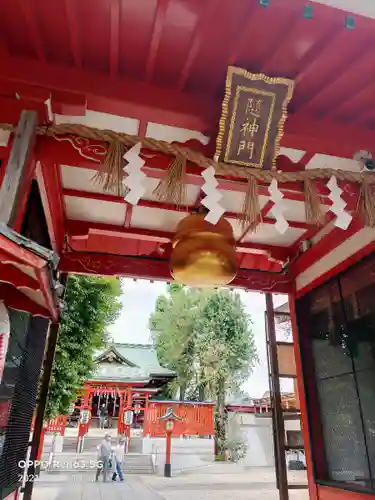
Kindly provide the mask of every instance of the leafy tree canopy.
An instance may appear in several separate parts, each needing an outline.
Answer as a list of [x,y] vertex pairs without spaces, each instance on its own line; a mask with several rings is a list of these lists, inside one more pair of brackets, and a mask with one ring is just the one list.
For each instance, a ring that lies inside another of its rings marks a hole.
[[46,410],[46,418],[50,418],[67,413],[70,404],[74,401],[76,392],[81,389],[86,379],[93,373],[94,367],[93,359],[95,351],[104,347],[107,340],[106,328],[119,316],[121,308],[120,298],[121,294],[121,284],[118,279],[89,276],[71,275],[68,280],[65,298],[65,305],[60,327]]
[[169,396],[175,396],[178,388],[181,401],[186,398],[195,400],[214,399],[216,403],[216,414],[215,418],[217,447],[218,456],[222,456],[225,450],[225,398],[229,391],[237,391],[248,376],[258,359],[250,317],[245,311],[238,293],[225,290],[192,289],[178,285],[170,285],[165,295],[159,296],[155,310],[150,318],[150,326],[161,364],[175,371],[178,377],[169,387]]
[[174,384],[174,389],[179,386],[181,399],[187,396],[191,399],[197,399],[199,390],[201,396],[212,397],[216,394],[215,388],[218,378],[225,379],[226,388],[237,391],[241,384],[248,376],[258,359],[252,329],[251,319],[246,313],[238,293],[226,290],[194,289],[173,284],[168,286],[167,293],[158,297],[155,309],[150,318],[150,326],[160,362],[177,373],[177,380]]

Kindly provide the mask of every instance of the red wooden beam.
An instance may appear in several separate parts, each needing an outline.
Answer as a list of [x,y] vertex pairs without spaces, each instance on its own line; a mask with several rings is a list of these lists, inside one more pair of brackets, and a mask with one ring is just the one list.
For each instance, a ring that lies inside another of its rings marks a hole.
[[212,17],[218,5],[218,0],[209,0],[204,13],[200,20],[195,27],[191,42],[189,51],[185,59],[185,63],[181,72],[177,87],[181,92],[185,87],[192,65],[193,65],[202,43],[202,33],[206,32],[206,28],[210,25],[212,21]]
[[310,291],[316,288],[322,284],[328,281],[335,276],[343,272],[350,267],[355,265],[362,259],[363,259],[371,254],[375,251],[375,242],[373,241],[368,244],[362,248],[352,255],[349,256],[343,260],[338,264],[323,274],[319,276],[306,286],[295,293],[295,297],[298,298],[304,295]]
[[[274,204],[270,199],[266,204],[261,210],[261,214],[260,218],[262,222],[273,206]],[[248,234],[251,228],[251,224],[244,232],[240,238],[239,237],[239,242],[243,242],[244,240]]]
[[21,232],[22,224],[24,219],[32,183],[32,179],[35,173],[35,169],[36,163],[34,158],[32,157],[29,162],[27,168],[20,193],[21,193],[18,199],[17,209],[17,213],[13,229],[18,232]]
[[[87,238],[69,238],[69,250],[77,252],[88,252],[92,253],[99,252],[104,252],[109,255],[146,256],[150,258],[163,259],[168,259],[170,255],[170,245],[162,244],[143,240],[129,239],[113,234],[108,235],[98,232],[94,233],[90,233]],[[243,249],[246,253],[237,252],[237,261],[242,269],[254,269],[273,272],[280,272],[285,261],[283,251],[279,252],[280,258],[278,260],[270,256],[270,251],[262,250],[256,247]],[[159,251],[160,246],[164,247],[164,251]]]
[[162,35],[163,27],[165,23],[166,15],[170,0],[158,0],[157,3],[156,12],[150,44],[150,47],[146,65],[146,81],[148,82],[152,81],[156,62],[157,54]]
[[174,234],[175,233],[135,228],[126,228],[120,226],[102,223],[93,223],[85,221],[71,220],[67,219],[67,225],[68,235],[72,237],[87,237],[89,233],[98,234],[104,234],[108,236],[115,235],[113,236],[137,240],[164,243],[169,243]]
[[[63,191],[63,195],[67,197],[72,197],[89,199],[123,204],[127,205],[123,197],[113,195],[76,190],[64,188]],[[194,205],[190,206],[184,206],[178,207],[175,205],[167,203],[148,200],[140,200],[136,206],[172,211],[190,213],[194,207]],[[294,228],[307,229],[312,225],[305,222],[289,221],[289,226]],[[225,212],[224,217],[237,220],[241,218],[243,214],[230,212]],[[266,224],[275,224],[276,220],[268,217],[263,217],[262,222]]]
[[296,32],[301,23],[301,14],[299,10],[293,14],[287,21],[288,27],[287,33],[282,29],[280,36],[274,40],[262,62],[260,71],[265,74],[268,74],[272,71],[274,63],[278,60],[279,56],[283,49],[291,40],[295,39]]
[[246,46],[249,42],[249,38],[251,34],[250,32],[250,28],[253,24],[253,19],[251,13],[247,25],[239,35],[236,40],[236,42],[230,54],[228,61],[228,66],[235,65]]
[[[314,103],[322,97],[320,96],[330,93],[341,79],[347,79],[349,72],[360,72],[363,76],[363,80],[365,83],[372,80],[372,78],[369,79],[369,73],[363,75],[364,62],[367,62],[369,44],[373,43],[374,39],[364,31],[359,36],[354,44],[350,30],[342,30],[340,37],[349,48],[347,52],[347,57],[352,57],[353,63],[349,68],[345,59],[341,59],[339,68],[336,64],[329,66],[330,70],[329,74],[326,74],[324,85],[320,85],[315,87],[314,91],[307,93],[303,96],[299,96],[298,103],[299,107],[303,106],[304,110],[308,109],[310,110]],[[349,86],[344,84],[344,86],[347,90],[344,94],[340,92],[336,93],[335,97],[325,104],[324,109],[320,110],[325,115],[336,108],[345,96],[351,97],[352,93]],[[337,46],[337,39],[335,41]]]
[[[265,217],[270,210],[274,204],[273,202],[269,200],[266,204],[261,211],[261,220],[263,221]],[[246,237],[248,235],[251,228],[251,225],[249,225],[238,240],[241,244],[242,243]],[[241,267],[246,258],[246,254],[245,253],[240,261],[240,265]]]
[[[6,161],[9,154],[9,152],[8,147],[2,146],[0,146],[0,159],[4,161]],[[0,186],[2,181],[2,176],[0,172]],[[3,168],[2,170],[4,170]]]
[[7,283],[0,283],[0,299],[10,308],[30,313],[35,316],[40,316],[50,318],[51,316],[50,312],[45,309],[45,308],[34,302],[24,294],[15,288],[11,285]]
[[45,301],[46,306],[50,314],[51,319],[55,322],[58,322],[59,318],[59,312],[56,306],[56,298],[51,288],[51,282],[49,276],[49,271],[46,265],[43,269],[37,269],[36,271],[37,277],[41,286],[41,291]]
[[86,112],[87,104],[86,96],[83,94],[77,94],[69,92],[54,91],[52,94],[52,111],[57,114],[64,115],[69,115],[78,117],[81,116],[85,116]]
[[64,201],[62,191],[61,171],[59,166],[42,158],[38,163],[37,170],[37,180],[48,228],[50,238],[53,250],[59,255],[63,246],[66,222]]
[[27,0],[19,0],[19,4],[24,15],[30,34],[30,38],[35,48],[35,52],[39,60],[45,61],[45,55],[42,41],[40,35],[40,29],[37,24],[37,20],[35,10],[33,7],[34,3]]
[[[121,237],[134,240],[155,242],[160,243],[169,243],[175,235],[172,232],[158,231],[146,229],[134,228],[126,228],[119,226],[102,223],[95,223],[83,221],[71,220],[67,220],[67,229],[69,237],[87,237],[91,234],[100,234],[117,237]],[[286,247],[280,247],[259,243],[255,244],[249,243],[237,243],[237,252],[242,253],[257,253],[268,255],[276,260],[285,261],[290,257],[290,250]]]
[[[37,100],[32,100],[24,98],[17,100],[14,98],[4,97],[0,97],[0,121],[14,125],[17,124],[22,111],[26,109],[29,110],[35,110],[38,114],[38,124],[46,123],[47,117],[46,108],[45,104]],[[1,88],[0,91],[1,94]]]
[[146,137],[147,127],[147,122],[143,121],[140,121],[139,125],[138,134],[141,137]]
[[120,0],[113,0],[110,5],[110,73],[111,77],[116,77],[118,72],[119,56],[119,39],[120,17],[121,13],[120,4]]
[[133,205],[129,204],[127,204],[126,209],[124,225],[125,228],[129,228],[131,226],[131,222],[133,211]]
[[106,233],[98,232],[93,233],[89,233],[88,237],[74,238],[69,238],[69,248],[73,251],[98,252],[104,252],[111,255],[146,256],[149,256],[157,258],[167,258],[169,255],[169,247],[167,252],[159,250],[159,247],[166,245],[142,239],[126,238],[120,233],[116,234],[112,233],[108,235]]
[[[81,152],[76,149],[66,140],[62,140],[58,141],[50,137],[46,137],[38,136],[38,146],[43,153],[43,157],[48,159],[52,162],[58,163],[67,167],[71,166],[96,170],[101,170],[104,154],[96,155],[93,151],[98,148],[99,144],[104,146],[104,143],[99,143],[96,141],[89,141],[86,148]],[[303,202],[305,201],[303,182],[288,182],[280,184],[280,188],[284,195],[285,199]],[[168,157],[161,157],[161,161],[150,163],[142,169],[148,177],[156,179],[164,179],[170,162]],[[217,174],[217,179],[219,183],[219,189],[224,190],[246,192],[247,188],[247,180],[238,178],[227,178]],[[192,163],[188,163],[187,168],[186,183],[197,186],[202,186],[205,181],[201,175],[202,169]],[[331,205],[331,201],[325,197],[330,193],[325,183],[317,181],[315,185],[321,198],[321,203],[327,205]],[[258,183],[258,190],[259,195],[269,197],[268,185],[265,183]],[[278,166],[282,170],[285,161],[290,167],[290,160],[280,156]],[[87,158],[87,155],[91,155],[92,159]]]
[[46,264],[45,260],[39,257],[32,252],[18,245],[4,236],[0,235],[0,262],[13,262],[24,265],[31,268],[38,269],[42,269]]
[[0,281],[11,285],[16,288],[22,288],[20,287],[28,288],[34,291],[40,290],[40,286],[37,280],[29,275],[23,272],[17,267],[13,265],[9,262],[0,262]]
[[[2,78],[16,82],[32,84],[51,90],[63,90],[86,94],[88,98],[88,105],[89,109],[142,120],[206,132],[210,130],[220,114],[221,105],[217,100],[213,107],[206,95],[184,93],[165,87],[119,78],[115,79],[95,72],[63,67],[51,64],[41,64],[33,62],[28,59],[9,58],[2,61]],[[76,4],[71,0],[65,0],[69,3]],[[77,55],[76,65],[79,61]],[[25,66],[21,69],[20,64]]]
[[343,230],[336,227],[309,249],[299,257],[293,266],[293,274],[297,276],[310,267],[316,262],[322,259],[326,255],[337,247],[345,240],[356,234],[360,230],[364,227],[362,222],[358,217],[353,219],[347,230]]
[[[80,274],[95,274],[121,276],[131,277],[151,280],[170,281],[171,279],[168,262],[141,258],[122,256],[113,256],[104,254],[83,252],[70,252],[68,253],[63,253],[59,265],[60,270],[64,272],[70,272]],[[291,276],[282,274],[240,269],[236,277],[229,286],[263,292],[288,293],[292,291],[292,280]]]
[[308,152],[307,151],[298,163],[299,166],[305,168],[310,161],[312,160],[315,155],[315,153]]
[[334,220],[336,216],[331,212],[327,212],[325,218],[325,223],[321,226],[312,226],[302,235],[296,240],[290,248],[291,256],[292,259],[299,253],[301,248],[301,244],[305,241],[312,241],[315,236],[319,233],[330,223]]
[[321,58],[324,54],[332,49],[331,44],[339,39],[344,43],[348,35],[347,30],[340,25],[338,23],[333,30],[330,24],[325,34],[318,38],[301,62],[301,64],[295,78],[295,84],[297,85],[310,77],[314,72],[318,70]]
[[27,83],[16,83],[3,79],[0,75],[0,94],[5,97],[5,96],[14,99],[17,95],[19,100],[23,99],[26,100],[33,101],[44,104],[46,100],[50,97],[50,91],[45,88],[37,86],[33,86]]
[[[79,40],[78,34],[79,32],[77,24],[76,2],[73,0],[65,0],[65,6],[67,18],[67,27],[69,34],[70,45],[73,57],[74,63],[77,69],[82,67],[82,58]],[[62,90],[67,90],[62,87],[59,88]]]
[[[127,117],[195,130],[208,134],[215,129],[221,109],[221,100],[209,95],[186,93],[168,88],[124,79],[116,79],[93,72],[34,62],[26,59],[6,58],[2,62],[2,78],[15,82],[22,82],[53,90],[64,90],[86,94],[88,98],[88,108]],[[352,158],[353,153],[364,147],[369,148],[374,143],[375,133],[364,127],[342,124],[329,120],[319,121],[304,113],[290,114],[286,123],[282,146],[345,157]],[[68,4],[73,0],[66,0]]]

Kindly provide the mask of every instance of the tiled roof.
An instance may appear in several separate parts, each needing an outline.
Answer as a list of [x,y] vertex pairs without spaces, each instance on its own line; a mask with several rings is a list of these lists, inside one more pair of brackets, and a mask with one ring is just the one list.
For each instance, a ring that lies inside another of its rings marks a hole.
[[[104,350],[100,351],[95,355],[98,362],[98,368],[95,374],[91,379],[94,380],[100,380],[122,382],[132,381],[141,382],[146,382],[155,377],[165,377],[170,378],[174,377],[174,372],[160,366],[154,346],[150,344],[137,344],[113,343]],[[116,361],[108,361],[107,357],[112,351]]]

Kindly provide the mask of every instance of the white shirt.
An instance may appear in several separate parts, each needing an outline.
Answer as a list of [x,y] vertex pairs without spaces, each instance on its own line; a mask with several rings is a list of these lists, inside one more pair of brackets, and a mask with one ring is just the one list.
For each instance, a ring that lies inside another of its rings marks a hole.
[[124,445],[122,444],[118,444],[115,449],[114,451],[115,457],[117,462],[121,463],[123,461],[124,457]]

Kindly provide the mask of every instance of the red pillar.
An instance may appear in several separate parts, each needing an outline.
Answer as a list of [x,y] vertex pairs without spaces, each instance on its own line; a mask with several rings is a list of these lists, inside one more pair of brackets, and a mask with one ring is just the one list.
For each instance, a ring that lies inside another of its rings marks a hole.
[[[81,452],[83,449],[83,440],[85,435],[88,431],[88,429],[90,424],[91,414],[90,417],[89,421],[85,424],[83,424],[79,423],[77,442],[77,452]],[[89,410],[89,399],[90,389],[86,387],[82,396],[81,401],[80,416],[82,411],[83,410]]]
[[132,403],[133,405],[132,396],[132,387],[130,386],[128,387],[127,398],[127,407],[128,409],[132,409]]
[[164,476],[167,477],[171,477],[171,444],[172,430],[167,430],[166,435],[166,456],[164,472]]
[[[128,387],[127,402],[127,408],[129,409],[133,409],[132,385]],[[126,426],[127,443],[127,447],[128,451],[130,449],[131,431],[131,425],[127,425],[129,426]]]
[[[149,414],[149,395],[150,394],[146,393],[145,398],[145,404],[143,420],[143,427],[144,435],[148,435],[150,434],[149,429],[149,420],[148,422]],[[145,430],[146,428],[146,432],[145,434]]]
[[313,463],[308,425],[307,412],[307,406],[303,381],[302,362],[300,349],[297,323],[295,307],[295,297],[290,294],[289,301],[290,315],[293,339],[294,351],[296,367],[297,378],[298,396],[300,405],[301,417],[301,424],[305,450],[309,495],[310,500],[318,500],[318,496],[317,487],[314,480],[313,473]]
[[123,434],[123,425],[122,421],[123,417],[124,406],[123,401],[124,403],[124,392],[121,391],[119,395],[119,408],[118,419],[117,430],[119,435]]
[[41,460],[43,449],[45,434],[45,429],[43,428],[41,432],[39,445],[38,449],[37,456],[36,460],[39,461]]

